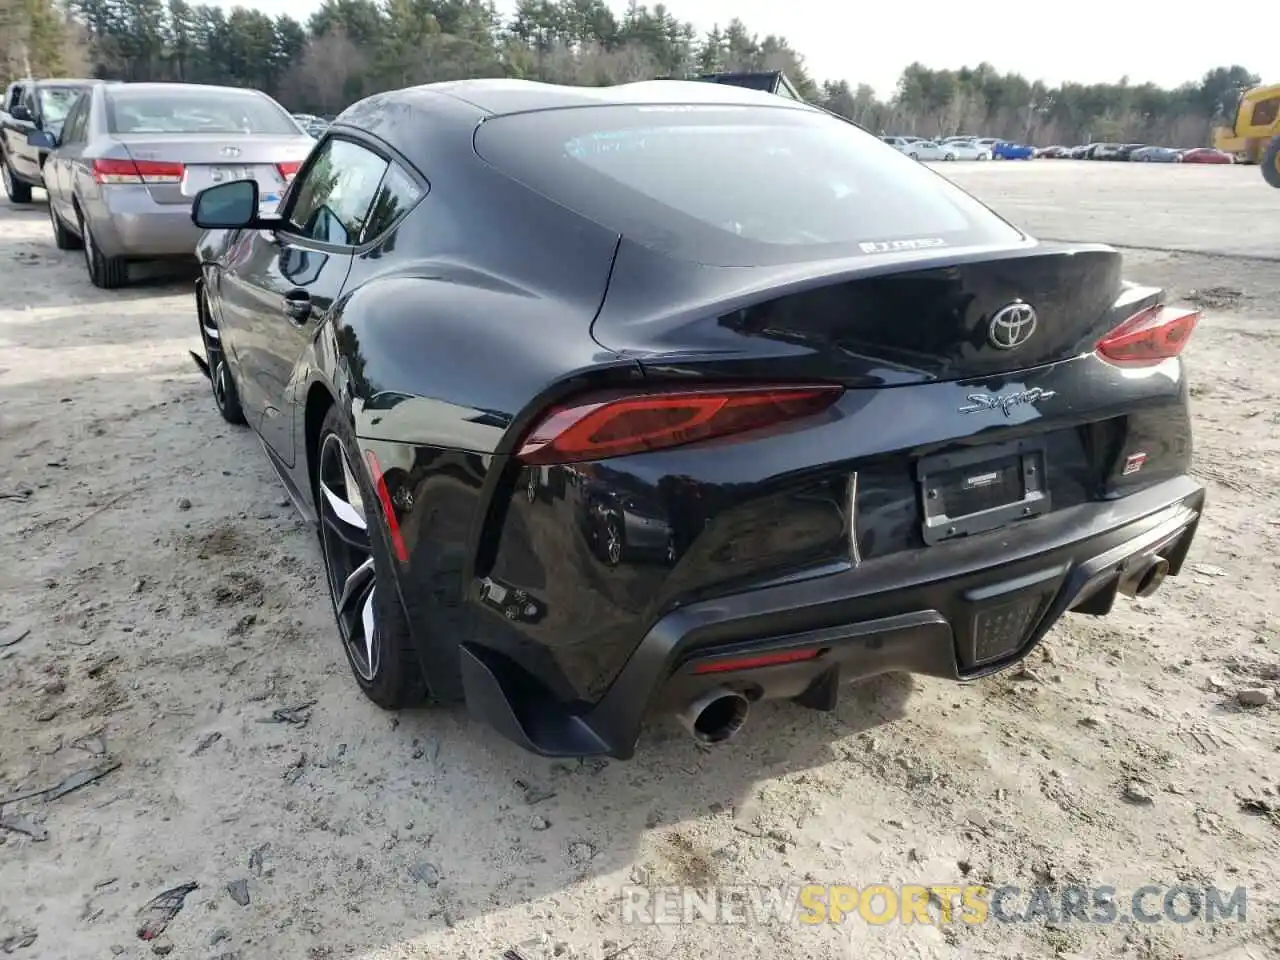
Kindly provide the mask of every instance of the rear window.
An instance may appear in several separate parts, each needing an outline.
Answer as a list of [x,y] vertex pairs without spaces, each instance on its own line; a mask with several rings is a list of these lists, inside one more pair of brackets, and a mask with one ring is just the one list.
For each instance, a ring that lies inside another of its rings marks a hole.
[[475,139],[478,154],[502,172],[597,223],[669,255],[711,265],[748,266],[911,249],[1017,241],[1023,235],[948,181],[853,125],[817,111],[766,107],[664,105],[569,108],[498,117],[481,125]]
[[154,133],[209,134],[214,135],[245,134],[298,135],[301,131],[284,109],[262,95],[251,92],[173,88],[161,90],[131,90],[124,86],[111,90],[106,99],[107,129],[112,134]]

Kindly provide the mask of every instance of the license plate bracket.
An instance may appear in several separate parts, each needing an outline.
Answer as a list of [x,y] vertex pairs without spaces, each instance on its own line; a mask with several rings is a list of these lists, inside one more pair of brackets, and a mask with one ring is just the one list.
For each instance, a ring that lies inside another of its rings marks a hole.
[[992,444],[920,459],[916,465],[923,514],[922,535],[926,544],[932,545],[943,541],[996,529],[1018,520],[1039,516],[1050,509],[1050,500],[1046,482],[1046,452],[1040,440],[1019,440],[1000,444]]

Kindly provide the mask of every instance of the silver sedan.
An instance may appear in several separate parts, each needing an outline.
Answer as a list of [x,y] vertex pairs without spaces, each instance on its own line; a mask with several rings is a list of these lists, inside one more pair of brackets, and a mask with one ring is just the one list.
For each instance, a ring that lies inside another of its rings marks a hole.
[[191,202],[196,193],[212,184],[244,179],[257,180],[263,205],[276,205],[315,143],[277,102],[260,91],[190,84],[143,83],[98,85],[86,91],[72,107],[57,137],[43,131],[30,136],[49,140],[41,145],[52,149],[44,171],[54,238],[59,249],[83,248],[90,279],[101,288],[117,288],[127,283],[129,261],[192,257],[201,232],[191,221]]
[[1173,148],[1158,146],[1146,146],[1135,150],[1131,153],[1129,158],[1131,162],[1182,162],[1182,151]]

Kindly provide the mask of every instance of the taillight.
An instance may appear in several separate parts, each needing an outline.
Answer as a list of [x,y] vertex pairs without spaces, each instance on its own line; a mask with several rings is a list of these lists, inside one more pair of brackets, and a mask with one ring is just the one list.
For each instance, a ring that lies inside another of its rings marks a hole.
[[124,159],[95,159],[93,163],[93,177],[98,184],[157,184],[182,182],[185,166],[181,163]]
[[586,398],[551,410],[527,435],[517,455],[525,464],[538,465],[593,460],[676,446],[775,425],[818,413],[830,407],[843,392],[842,386],[812,385],[657,392],[649,394]]
[[277,169],[281,176],[286,182],[290,182],[296,175],[300,167],[300,163],[296,161],[276,163]]
[[1139,312],[1119,325],[1097,343],[1096,351],[1111,362],[1129,366],[1154,364],[1179,355],[1185,346],[1201,316],[1197,310],[1158,305]]

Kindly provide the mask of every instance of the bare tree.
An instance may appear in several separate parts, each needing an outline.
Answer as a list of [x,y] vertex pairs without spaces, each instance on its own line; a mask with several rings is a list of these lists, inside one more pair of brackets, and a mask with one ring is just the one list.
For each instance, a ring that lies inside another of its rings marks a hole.
[[341,26],[335,26],[325,33],[309,41],[300,62],[288,72],[282,84],[284,96],[291,100],[317,104],[323,113],[337,113],[360,95],[357,88],[367,66],[362,49],[352,41]]

